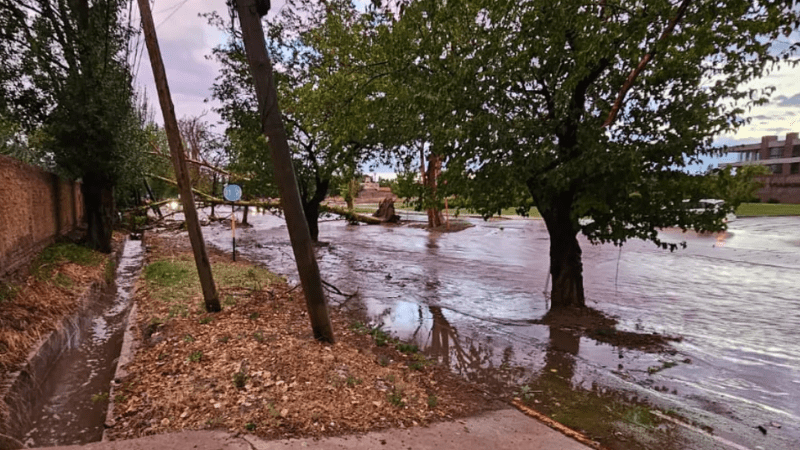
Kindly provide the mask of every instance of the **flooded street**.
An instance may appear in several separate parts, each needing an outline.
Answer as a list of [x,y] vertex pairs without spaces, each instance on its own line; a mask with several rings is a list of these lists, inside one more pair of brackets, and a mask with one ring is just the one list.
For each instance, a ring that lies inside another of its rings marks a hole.
[[65,348],[43,381],[38,404],[32,406],[32,426],[23,439],[27,447],[81,444],[98,441],[102,438],[103,428],[108,402],[108,393],[122,342],[124,320],[129,310],[131,294],[142,265],[144,254],[142,242],[137,240],[127,240],[116,273],[116,294],[101,299],[94,304],[87,313],[91,319],[91,327],[70,338],[70,346]]
[[[317,249],[322,278],[343,291],[360,293],[351,300],[331,293],[330,302],[346,308],[362,307],[372,320],[402,339],[411,340],[468,379],[491,386],[505,386],[506,393],[530,379],[556,372],[574,388],[612,390],[677,414],[693,424],[670,427],[671,443],[660,448],[800,449],[800,298],[796,286],[800,275],[800,235],[793,231],[800,227],[800,218],[742,218],[731,223],[726,236],[703,236],[666,229],[662,237],[673,242],[687,241],[688,248],[671,253],[639,241],[631,241],[621,249],[610,245],[594,246],[582,240],[587,304],[619,318],[619,329],[682,336],[684,340],[672,344],[676,354],[655,354],[621,349],[529,322],[546,314],[549,239],[541,220],[469,220],[476,226],[456,233],[437,233],[406,226],[353,226],[339,220],[320,223],[320,239],[330,244]],[[285,225],[280,217],[250,213],[251,228],[237,229],[237,249],[241,254],[293,279],[296,271]],[[230,252],[231,230],[217,222],[204,229],[209,243]]]

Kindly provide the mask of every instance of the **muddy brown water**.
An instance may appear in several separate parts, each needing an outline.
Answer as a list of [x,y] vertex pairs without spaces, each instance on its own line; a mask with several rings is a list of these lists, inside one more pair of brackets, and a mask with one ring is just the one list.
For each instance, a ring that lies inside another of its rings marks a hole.
[[57,361],[52,365],[42,384],[38,403],[32,406],[32,428],[25,433],[23,441],[27,447],[81,444],[102,440],[103,424],[108,404],[107,397],[122,342],[125,318],[129,310],[131,293],[141,268],[144,253],[141,241],[127,240],[116,273],[116,292],[108,295],[93,304],[87,313],[91,318],[91,327],[70,340],[70,347],[64,349]]
[[[619,318],[621,329],[684,336],[683,342],[673,343],[674,355],[624,350],[583,337],[558,336],[545,326],[528,323],[545,315],[549,240],[542,220],[469,220],[476,226],[456,233],[435,233],[408,226],[353,226],[337,220],[320,223],[320,239],[330,244],[316,249],[323,278],[343,291],[360,293],[342,307],[356,301],[378,325],[438,356],[466,378],[489,385],[505,385],[509,390],[547,369],[553,361],[567,360],[570,382],[574,387],[611,389],[624,392],[688,419],[692,426],[674,426],[676,448],[796,449],[800,447],[800,300],[798,285],[800,274],[800,217],[744,218],[732,221],[725,236],[703,235],[664,229],[661,237],[674,242],[686,241],[688,248],[670,253],[642,241],[631,241],[621,248],[582,242],[587,304]],[[251,228],[237,229],[237,251],[291,278],[296,272],[284,220],[269,214],[250,213]],[[230,252],[231,231],[219,222],[204,229],[208,242]],[[329,298],[334,306],[345,299],[332,293]],[[403,214],[406,220],[424,220],[420,215]]]

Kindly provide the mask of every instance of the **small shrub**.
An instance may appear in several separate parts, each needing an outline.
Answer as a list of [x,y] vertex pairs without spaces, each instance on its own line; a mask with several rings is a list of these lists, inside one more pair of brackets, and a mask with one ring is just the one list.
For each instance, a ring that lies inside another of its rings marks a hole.
[[13,300],[16,296],[19,290],[17,286],[11,284],[0,282],[0,303],[7,301]]
[[239,372],[235,372],[233,375],[233,382],[234,386],[238,389],[243,389],[245,386],[249,378],[246,374],[240,371]]
[[533,397],[533,393],[529,385],[525,385],[520,387],[519,391],[514,392],[514,395],[520,398],[524,403],[528,403]]
[[245,429],[252,432],[253,431],[256,429],[256,425],[254,423],[250,422],[245,425]]
[[122,403],[126,401],[127,400],[127,396],[124,394],[116,394],[114,398],[115,403]]
[[203,356],[203,352],[201,351],[196,351],[192,353],[191,353],[188,359],[189,359],[190,362],[199,362],[202,360]]
[[429,395],[427,400],[427,404],[429,408],[435,408],[438,404],[438,398],[434,395]]
[[432,364],[430,360],[428,360],[423,354],[415,353],[412,357],[408,364],[408,367],[413,370],[421,371],[426,367]]
[[417,353],[419,350],[417,345],[411,344],[399,343],[396,345],[396,349],[402,353],[410,354]]
[[351,375],[349,375],[346,380],[346,382],[347,386],[352,388],[353,387],[362,383],[363,382],[362,380]]
[[265,339],[263,332],[259,331],[254,333],[253,332],[253,337],[257,342],[262,343],[266,340]]
[[387,399],[389,403],[397,407],[401,407],[405,406],[405,402],[403,400],[404,389],[399,386],[395,386],[392,390],[387,396]]

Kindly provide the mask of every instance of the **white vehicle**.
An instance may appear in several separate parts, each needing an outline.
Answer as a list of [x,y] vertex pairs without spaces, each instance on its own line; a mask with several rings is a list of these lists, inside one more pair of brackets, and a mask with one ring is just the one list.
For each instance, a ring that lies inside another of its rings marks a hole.
[[[720,209],[724,203],[724,201],[719,199],[702,199],[697,202],[689,204],[689,200],[683,200],[689,207],[691,212],[696,213],[701,213],[707,210],[713,210],[715,211]],[[729,222],[736,220],[737,216],[733,213],[728,213],[724,221]]]

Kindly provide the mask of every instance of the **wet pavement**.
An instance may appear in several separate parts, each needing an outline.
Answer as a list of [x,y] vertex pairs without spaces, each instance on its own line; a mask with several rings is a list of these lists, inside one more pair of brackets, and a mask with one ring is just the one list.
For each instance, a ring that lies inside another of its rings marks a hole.
[[80,444],[101,440],[108,401],[107,396],[121,346],[125,318],[129,309],[132,290],[141,268],[144,254],[141,241],[127,240],[116,273],[116,293],[95,303],[88,313],[92,316],[91,328],[81,336],[74,336],[70,341],[72,347],[66,348],[51,369],[42,384],[39,404],[33,406],[32,428],[26,432],[23,441],[27,447]]
[[[687,248],[671,253],[637,240],[621,248],[582,242],[587,304],[619,318],[619,329],[683,336],[683,341],[672,344],[676,354],[654,354],[617,348],[586,338],[551,331],[547,326],[529,323],[547,312],[548,236],[542,220],[470,220],[475,226],[456,233],[437,233],[407,226],[353,226],[339,220],[320,223],[320,239],[330,244],[316,249],[323,278],[345,292],[359,292],[352,300],[331,293],[331,303],[346,308],[363,308],[376,324],[436,355],[467,379],[493,386],[505,386],[506,393],[554,369],[571,388],[616,393],[682,417],[683,425],[663,418],[672,444],[660,448],[717,448],[792,449],[800,447],[800,305],[796,280],[800,279],[800,235],[791,231],[800,227],[800,217],[739,219],[730,223],[728,234],[720,236],[665,230],[661,236],[674,242],[687,241]],[[237,249],[241,254],[291,278],[295,269],[285,224],[280,217],[250,212],[251,228],[237,228]],[[205,228],[207,242],[230,252],[230,230],[219,222]],[[420,216],[404,214],[404,219],[421,220]]]

